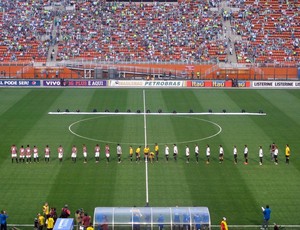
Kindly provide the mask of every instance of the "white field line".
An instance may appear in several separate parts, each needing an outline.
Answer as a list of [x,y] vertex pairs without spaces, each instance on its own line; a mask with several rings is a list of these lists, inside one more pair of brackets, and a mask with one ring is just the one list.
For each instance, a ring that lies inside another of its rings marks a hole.
[[[146,97],[145,90],[143,90],[143,99],[144,115],[144,136],[145,148],[147,145],[147,124],[146,103]],[[146,157],[145,162],[145,175],[146,191],[146,205],[150,204],[149,203],[149,194],[148,177],[148,160]],[[150,153],[149,154],[150,156]]]
[[179,113],[181,112],[175,113],[159,113],[157,112],[153,113],[139,112],[141,113],[135,112],[48,112],[49,115],[144,115],[142,116],[149,115],[157,115],[161,116],[166,115],[170,116],[170,115],[174,116],[178,115],[182,116],[183,115],[193,116],[208,115],[213,115],[228,116],[232,116],[236,115],[241,116],[264,116],[268,114],[264,113],[253,113],[247,112],[243,113],[239,112],[233,113],[211,113],[207,112],[195,113]]

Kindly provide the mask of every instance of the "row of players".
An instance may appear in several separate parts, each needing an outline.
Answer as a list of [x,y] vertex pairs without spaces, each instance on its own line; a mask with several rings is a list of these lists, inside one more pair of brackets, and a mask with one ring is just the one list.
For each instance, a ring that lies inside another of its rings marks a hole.
[[[18,149],[16,145],[12,145],[11,150],[12,164],[15,160],[16,162],[31,163],[33,154],[33,162],[39,162],[39,150],[37,146],[34,146],[32,149],[29,144],[26,147],[22,146]],[[156,142],[154,146],[154,151],[150,151],[149,145],[146,145],[144,149],[143,148],[144,160],[152,162],[159,159],[159,147]],[[129,150],[130,161],[132,161],[135,154],[135,161],[140,163],[141,157],[142,147],[138,146],[135,150],[130,145]],[[278,164],[278,159],[279,151],[277,145],[274,143],[270,145],[270,152],[272,161],[276,164]],[[97,143],[94,149],[95,162],[98,163],[100,160],[100,147]],[[76,162],[78,149],[74,144],[71,150],[71,158],[74,163]],[[50,148],[47,144],[44,150],[44,156],[45,162],[50,162]],[[122,149],[121,145],[117,143],[116,154],[117,152],[118,163],[121,163]],[[88,162],[87,146],[83,143],[82,150],[84,160],[84,164]],[[64,148],[60,145],[57,150],[58,156],[59,161],[62,162],[64,154]],[[262,146],[259,146],[258,157],[259,155],[259,163],[261,166],[263,162],[264,152]],[[219,145],[219,163],[222,163],[224,160],[224,150],[222,145]],[[248,164],[248,154],[249,150],[247,145],[244,145],[244,149],[243,153],[244,157],[244,164]],[[290,153],[291,154],[289,145],[286,143],[285,152],[286,163],[289,164]],[[105,156],[108,164],[110,160],[110,147],[107,143],[105,146]],[[185,148],[186,163],[190,163],[190,149],[189,145],[186,145]],[[207,143],[206,148],[206,163],[209,164],[210,162],[210,158],[211,152],[210,147]],[[173,157],[176,162],[179,153],[177,145],[173,143]],[[168,145],[166,144],[164,153],[166,161],[169,161],[170,150]],[[237,164],[237,160],[238,152],[237,148],[234,144],[233,149],[233,153],[234,163]],[[194,150],[197,164],[199,161],[199,147],[196,143]]]

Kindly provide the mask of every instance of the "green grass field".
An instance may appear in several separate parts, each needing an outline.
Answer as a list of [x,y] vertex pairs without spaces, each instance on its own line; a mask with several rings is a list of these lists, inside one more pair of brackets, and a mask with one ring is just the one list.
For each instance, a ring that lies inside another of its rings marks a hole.
[[[158,116],[150,115],[81,115],[49,115],[48,112],[63,111],[67,108],[71,111],[79,110],[90,112],[95,108],[99,111],[109,110],[130,111],[144,110],[143,89],[10,89],[0,88],[0,147],[1,151],[0,166],[0,209],[6,209],[9,215],[8,223],[21,224],[31,224],[45,201],[59,210],[64,204],[68,204],[73,215],[76,209],[83,208],[91,214],[96,206],[144,206],[146,201],[145,182],[145,164],[129,163],[128,150],[130,143],[134,148],[147,142],[153,151],[155,141],[160,145],[160,161],[149,165],[149,201],[151,206],[207,206],[210,210],[212,225],[217,225],[222,217],[226,215],[229,225],[259,225],[262,221],[261,206],[269,204],[272,210],[271,221],[284,225],[300,225],[300,156],[299,135],[300,125],[300,90],[236,90],[204,89],[199,90],[145,89],[146,109],[156,113],[160,108],[164,112],[189,112],[190,108],[195,112],[207,112],[210,108],[214,112],[221,112],[225,109],[229,112],[241,112],[242,108],[249,112],[265,111],[267,116],[218,115],[184,116],[174,115]],[[37,145],[40,150],[40,157],[43,161],[43,149],[47,143],[51,148],[51,161],[48,165],[42,161],[38,164],[11,164],[10,149],[11,144],[16,144],[18,148],[22,145]],[[176,142],[179,147],[179,159],[176,164],[171,158],[168,164],[163,158],[165,143],[171,145]],[[270,161],[269,146],[274,141],[279,147],[279,166]],[[286,142],[290,145],[292,154],[290,165],[284,164],[284,150]],[[93,149],[96,143],[101,144],[101,162],[95,165]],[[104,160],[104,144],[109,142],[111,149],[111,162],[107,165]],[[74,143],[79,149],[77,164],[72,163],[69,152]],[[212,155],[211,164],[205,165],[205,144],[211,145]],[[243,144],[249,145],[249,165],[243,165]],[[116,143],[121,143],[123,150],[122,164],[117,164]],[[83,164],[81,145],[86,144],[88,148],[89,160],[88,164]],[[263,145],[265,155],[263,167],[258,164],[258,146]],[[218,163],[218,144],[224,145],[225,159],[223,164]],[[60,144],[65,148],[65,157],[61,164],[57,158],[57,148]],[[184,151],[186,143],[191,147],[191,163],[186,165]],[[232,150],[236,144],[240,155],[238,164],[234,166]],[[200,147],[200,161],[197,165],[194,156],[194,146],[196,142]]]

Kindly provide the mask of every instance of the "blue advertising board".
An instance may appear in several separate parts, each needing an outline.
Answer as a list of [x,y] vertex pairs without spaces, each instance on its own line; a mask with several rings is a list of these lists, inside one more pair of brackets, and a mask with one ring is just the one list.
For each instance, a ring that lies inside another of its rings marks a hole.
[[73,228],[74,223],[74,219],[72,218],[58,218],[55,223],[54,228],[53,230],[72,230]]
[[41,84],[40,80],[0,80],[0,87],[34,87],[41,86]]

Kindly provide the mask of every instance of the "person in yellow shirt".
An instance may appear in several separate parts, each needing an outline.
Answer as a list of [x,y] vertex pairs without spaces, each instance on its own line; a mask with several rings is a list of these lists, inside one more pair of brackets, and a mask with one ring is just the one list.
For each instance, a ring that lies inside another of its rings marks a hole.
[[156,161],[158,161],[159,149],[159,147],[157,143],[155,143],[154,149],[155,153]]
[[148,145],[146,145],[146,147],[144,149],[144,159],[145,161],[148,160],[149,152],[150,154],[150,149]]
[[136,162],[139,162],[140,160],[140,156],[141,146],[140,146],[136,149],[135,154],[136,152]]
[[286,160],[286,164],[289,164],[290,152],[290,148],[288,144],[286,144],[285,153]]
[[90,223],[90,225],[85,229],[88,230],[94,230],[92,223]]
[[46,221],[47,229],[48,230],[52,230],[54,226],[54,220],[52,216],[48,215],[48,217]]
[[154,157],[155,157],[155,153],[151,151],[150,154],[149,158],[151,163],[153,163]]
[[223,217],[221,222],[220,225],[220,229],[223,230],[228,230],[228,226],[226,220],[226,219],[227,218]]
[[129,151],[130,160],[132,163],[133,157],[133,149],[131,145],[130,144]]
[[45,218],[49,213],[49,206],[47,202],[45,202],[45,205],[44,203],[42,210],[43,208],[43,214]]
[[37,216],[38,220],[38,228],[39,230],[43,230],[45,223],[45,217],[39,213],[38,214]]

